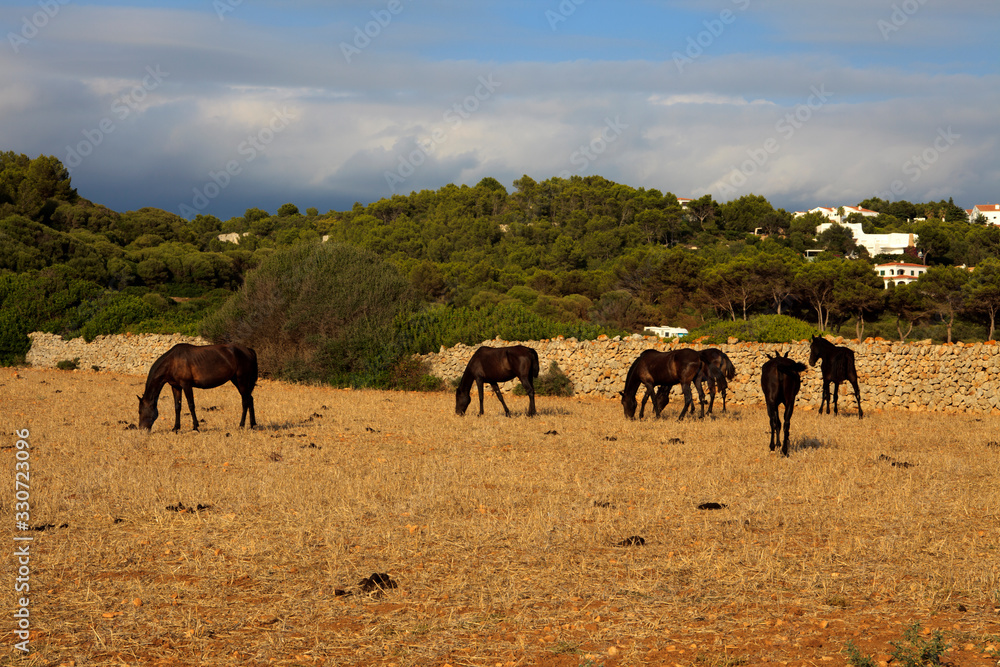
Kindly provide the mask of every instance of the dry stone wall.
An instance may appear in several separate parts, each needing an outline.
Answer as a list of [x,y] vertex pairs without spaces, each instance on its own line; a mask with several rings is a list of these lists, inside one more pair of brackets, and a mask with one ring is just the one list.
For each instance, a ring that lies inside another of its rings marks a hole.
[[[854,350],[864,410],[883,409],[948,412],[1000,412],[1000,346],[993,343],[934,345],[929,342],[901,343],[869,338],[862,343],[830,339]],[[636,335],[631,337],[585,341],[562,339],[519,342],[537,349],[541,374],[546,373],[552,361],[573,381],[576,395],[615,398],[623,387],[628,368],[643,350],[654,349],[664,351],[681,347],[719,347],[730,357],[736,369],[736,378],[729,384],[728,401],[740,405],[763,404],[760,382],[760,369],[770,353],[788,353],[791,358],[807,364],[809,356],[808,341],[788,344],[744,343],[733,341],[729,344],[712,346],[666,342],[659,338]],[[477,346],[458,345],[420,357],[430,365],[430,372],[449,381],[460,377]],[[802,385],[796,405],[819,405],[822,392],[821,374],[818,363],[802,374]],[[840,385],[840,408],[853,413],[857,407],[850,384]],[[492,339],[482,344],[493,346],[513,345],[519,343]],[[516,386],[517,380],[500,385],[505,392]]]
[[64,341],[60,335],[36,332],[29,334],[31,347],[25,359],[31,366],[55,368],[60,361],[78,359],[78,368],[89,369],[96,366],[101,370],[140,375],[146,375],[153,362],[177,343],[205,345],[210,342],[202,338],[178,335],[140,334],[127,334],[104,336],[98,336],[88,344],[82,337]]
[[[929,342],[901,343],[872,338],[860,343],[833,339],[855,351],[864,409],[899,409],[944,412],[1000,412],[1000,346],[994,343],[934,345]],[[682,345],[655,337],[636,336],[580,342],[574,338],[519,342],[537,349],[543,375],[553,361],[572,380],[577,396],[617,398],[630,365],[644,349],[668,350],[686,346],[701,350],[709,345]],[[58,335],[32,332],[28,363],[37,367],[55,367],[60,360],[79,359],[78,366],[145,376],[154,360],[178,343],[209,344],[206,339],[177,335],[129,334],[97,337],[91,344],[79,338],[65,341]],[[769,353],[785,354],[804,363],[808,361],[809,347],[806,341],[788,344],[732,343],[717,346],[729,356],[736,368],[736,378],[729,384],[728,401],[738,405],[758,405],[763,401],[759,383],[759,372]],[[430,365],[430,373],[449,381],[460,377],[477,346],[460,345],[419,357]],[[821,374],[818,366],[805,371],[797,405],[818,405],[821,398]],[[846,383],[841,385],[840,408],[855,411],[854,395]],[[483,343],[494,347],[519,343],[492,339]],[[501,384],[503,391],[511,391],[516,381]]]

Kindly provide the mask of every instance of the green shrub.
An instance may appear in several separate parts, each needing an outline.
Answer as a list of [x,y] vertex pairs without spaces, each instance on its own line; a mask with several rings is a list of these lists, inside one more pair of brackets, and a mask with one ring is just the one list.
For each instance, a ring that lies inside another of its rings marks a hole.
[[725,344],[731,336],[743,341],[750,341],[768,343],[784,343],[804,340],[820,333],[814,327],[798,319],[783,315],[763,315],[751,317],[747,320],[721,321],[707,324],[697,328],[681,338],[681,342],[692,342],[700,338],[708,336],[703,342],[714,344]]
[[582,340],[592,340],[603,334],[608,336],[627,335],[626,332],[585,323],[576,324],[554,321],[540,316],[518,302],[492,305],[478,309],[434,306],[408,316],[397,321],[397,338],[402,349],[412,353],[436,352],[442,347],[451,347],[459,343],[474,345],[497,338],[510,341],[551,339],[559,336],[572,337]]
[[24,363],[25,357],[30,348],[30,340],[27,336],[29,329],[26,319],[15,308],[5,308],[0,311],[0,366],[6,366]]
[[99,335],[107,335],[120,333],[126,330],[128,326],[157,315],[155,308],[139,297],[129,294],[119,293],[100,298],[97,312],[81,327],[80,332],[84,339],[89,342]]
[[[573,384],[570,378],[561,370],[556,361],[552,361],[547,372],[539,376],[534,383],[535,391],[536,395],[545,396],[561,396],[565,397],[572,396],[574,392]],[[522,396],[527,394],[522,385],[518,384],[513,391],[516,395]]]
[[857,646],[850,640],[848,640],[843,651],[847,654],[848,663],[854,667],[876,667],[877,664],[872,655],[862,655]]
[[56,365],[57,369],[64,370],[77,370],[79,367],[79,359],[78,357],[71,360],[67,359],[58,361]]
[[386,385],[386,389],[409,391],[421,391],[428,392],[445,390],[445,383],[443,379],[430,374],[428,364],[410,356],[404,356],[392,366]]
[[892,655],[892,663],[904,667],[923,667],[941,665],[941,659],[949,645],[944,641],[943,634],[939,629],[930,634],[930,640],[925,640],[920,637],[921,624],[915,623],[904,631],[903,639],[905,643],[892,641],[890,643],[894,648]]
[[239,341],[257,350],[262,371],[297,381],[319,381],[337,385],[382,386],[389,380],[392,367],[406,351],[398,346],[394,326],[395,321],[405,319],[413,306],[408,282],[396,268],[372,253],[349,245],[330,243],[303,243],[275,251],[264,259],[258,268],[248,273],[243,286],[221,309],[203,321],[202,334],[215,342]]

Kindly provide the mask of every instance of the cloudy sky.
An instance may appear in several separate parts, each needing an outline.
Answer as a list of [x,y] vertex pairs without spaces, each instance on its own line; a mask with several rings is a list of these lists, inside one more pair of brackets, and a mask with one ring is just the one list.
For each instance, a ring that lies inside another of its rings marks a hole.
[[82,196],[121,211],[152,205],[190,217],[200,212],[226,219],[254,206],[273,212],[285,201],[326,212],[392,195],[495,177],[511,191],[514,179],[597,174],[618,182],[694,197],[710,193],[720,202],[753,192],[788,210],[856,203],[872,195],[920,202],[952,197],[961,207],[1000,202],[1000,3],[995,0],[535,0],[184,0],[176,2],[48,0],[20,3],[0,2],[0,150],[61,158]]

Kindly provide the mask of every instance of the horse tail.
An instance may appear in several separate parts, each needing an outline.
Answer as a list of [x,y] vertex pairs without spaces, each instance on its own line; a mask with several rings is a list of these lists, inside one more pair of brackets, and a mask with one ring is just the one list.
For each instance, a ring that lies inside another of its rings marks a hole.
[[735,368],[731,360],[727,355],[723,354],[723,372],[725,376],[728,380],[733,380],[735,377]]
[[537,378],[539,375],[540,366],[539,361],[539,357],[537,351],[533,348],[529,347],[531,358],[531,365],[529,374],[532,379]]

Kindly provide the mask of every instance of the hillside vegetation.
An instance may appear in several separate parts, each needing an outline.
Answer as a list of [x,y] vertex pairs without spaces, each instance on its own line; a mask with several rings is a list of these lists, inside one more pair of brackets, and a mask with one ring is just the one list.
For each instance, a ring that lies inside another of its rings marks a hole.
[[[289,258],[311,255],[324,238],[355,258],[359,277],[349,288],[317,282],[314,307],[349,293],[384,289],[382,278],[394,280],[391,324],[380,321],[379,335],[392,337],[391,349],[375,352],[377,361],[322,373],[328,380],[366,384],[385,382],[388,359],[457,342],[475,344],[486,338],[530,339],[560,335],[588,338],[642,331],[644,325],[667,324],[714,332],[776,330],[751,324],[758,316],[781,315],[850,336],[979,340],[993,337],[993,324],[1000,302],[1000,228],[967,222],[964,211],[952,202],[914,204],[871,199],[860,203],[882,214],[864,221],[866,232],[913,232],[920,239],[909,260],[934,265],[917,284],[885,291],[872,269],[873,261],[843,227],[815,235],[822,216],[795,217],[753,194],[721,204],[706,195],[682,208],[673,194],[614,183],[598,176],[536,181],[526,176],[514,181],[512,191],[491,177],[473,187],[449,185],[324,214],[285,203],[273,214],[254,207],[228,221],[202,214],[190,221],[154,207],[119,213],[80,197],[57,158],[0,153],[0,363],[19,363],[27,349],[27,332],[37,330],[86,338],[119,331],[205,333],[221,338],[242,335],[239,323],[219,324],[223,312],[242,317],[249,311],[229,299],[253,301],[254,271],[270,272],[272,282]],[[339,307],[343,321],[326,327],[362,327],[366,295],[355,293]],[[802,253],[810,247],[828,250],[817,261],[805,263]],[[954,268],[957,263],[978,267],[975,272]],[[219,240],[226,233],[239,243]]]

